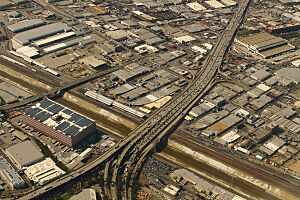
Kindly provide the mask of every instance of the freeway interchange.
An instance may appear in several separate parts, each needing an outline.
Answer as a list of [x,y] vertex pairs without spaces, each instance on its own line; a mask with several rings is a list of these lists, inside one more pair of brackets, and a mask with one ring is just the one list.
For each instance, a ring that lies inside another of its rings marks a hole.
[[[143,123],[135,129],[125,138],[121,140],[114,146],[105,153],[90,163],[78,170],[58,179],[42,188],[37,189],[19,198],[20,200],[31,199],[41,199],[46,192],[53,191],[59,187],[67,184],[98,167],[106,163],[104,172],[105,184],[106,185],[105,192],[108,197],[113,200],[122,199],[132,199],[134,180],[138,176],[140,168],[147,157],[160,142],[165,139],[167,134],[180,122],[189,111],[203,96],[214,84],[214,80],[221,65],[224,56],[233,39],[237,29],[241,23],[250,4],[250,0],[241,0],[230,22],[219,38],[213,49],[195,78],[186,89],[179,94],[157,111]],[[117,186],[120,180],[123,187],[122,191]]]
[[[203,96],[212,85],[218,70],[222,63],[223,58],[230,44],[237,29],[242,21],[250,2],[249,0],[245,0],[240,2],[235,14],[232,18],[231,21],[220,37],[213,50],[205,62],[202,69],[191,84],[176,98],[171,101],[155,113],[153,117],[148,119],[144,124],[132,133],[137,135],[134,140],[127,145],[120,155],[116,154],[113,159],[112,165],[107,164],[104,172],[109,173],[109,169],[113,169],[110,175],[105,173],[105,177],[112,177],[109,185],[109,180],[105,180],[107,187],[111,185],[111,189],[108,188],[104,191],[108,191],[107,196],[111,199],[116,200],[121,198],[119,194],[122,194],[122,199],[132,199],[132,193],[134,192],[133,183],[144,160],[147,156],[155,147],[172,129]],[[118,191],[117,182],[118,180],[122,180],[122,178],[118,179],[118,176],[123,176],[123,191]],[[147,125],[146,129],[142,128],[145,124]]]

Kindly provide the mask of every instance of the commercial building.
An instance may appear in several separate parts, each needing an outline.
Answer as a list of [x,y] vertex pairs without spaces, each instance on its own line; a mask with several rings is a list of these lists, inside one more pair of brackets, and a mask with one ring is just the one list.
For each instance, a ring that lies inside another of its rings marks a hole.
[[95,69],[105,69],[103,68],[107,67],[107,63],[104,61],[94,56],[87,56],[83,58],[82,57],[79,62],[86,65],[91,67]]
[[51,37],[45,38],[47,39],[42,39],[35,42],[34,41],[34,45],[40,47],[45,46],[51,44],[55,42],[61,41],[72,37],[76,36],[76,33],[72,31],[64,33],[62,33]]
[[88,135],[96,131],[96,123],[92,120],[77,113],[53,101],[48,99],[44,99],[33,106],[27,109],[23,114],[22,119],[24,123],[40,132],[45,135],[50,137],[69,147],[73,147]]
[[229,7],[234,6],[237,4],[235,1],[231,0],[221,0],[221,3]]
[[34,48],[36,47],[27,46],[23,46],[21,47],[17,49],[16,48],[16,52],[21,54],[29,58],[33,58],[39,56],[40,54],[38,50],[39,49]]
[[188,35],[184,35],[186,36],[182,36],[174,38],[175,41],[180,44],[188,43],[193,42],[197,39],[193,37]]
[[44,155],[29,141],[28,140],[14,145],[6,149],[6,154],[19,169],[21,169],[24,167],[26,167],[36,163],[44,159]]
[[0,85],[1,90],[0,91],[0,95],[5,102],[7,103],[11,103],[16,102],[20,99],[26,99],[31,97],[33,95],[27,91],[26,91],[11,84],[7,82],[1,82]]
[[215,9],[222,8],[223,8],[226,6],[224,5],[220,2],[216,0],[208,0],[210,1],[205,1],[206,4],[211,7]]
[[104,7],[96,6],[92,6],[94,7],[88,7],[86,10],[91,13],[95,15],[104,15],[109,13],[108,9]]
[[28,20],[23,20],[16,23],[8,26],[7,28],[11,31],[15,33],[21,32],[24,31],[41,26],[45,24],[46,23],[42,20],[38,19],[32,19]]
[[112,75],[125,82],[129,81],[139,76],[147,73],[150,72],[151,69],[149,67],[141,66],[140,65],[136,63],[133,63],[126,66],[122,69],[116,71],[112,73]]
[[187,3],[186,5],[195,11],[201,11],[206,10],[206,8],[197,2],[190,2],[192,3]]
[[298,68],[294,68],[295,67],[291,68],[281,68],[275,72],[276,76],[277,76],[281,79],[287,79],[296,84],[300,83],[300,69]]
[[145,21],[152,22],[156,21],[156,18],[142,12],[138,11],[132,11],[132,15],[135,17]]
[[259,81],[263,81],[270,77],[272,74],[263,69],[261,69],[255,72],[251,75],[249,76],[253,79]]
[[72,41],[65,42],[56,44],[52,46],[47,47],[43,49],[43,52],[47,54],[55,52],[71,47],[79,44],[80,43],[76,40],[72,40]]
[[67,32],[72,30],[73,29],[66,24],[62,23],[55,23],[46,25],[33,29],[32,29],[16,34],[13,38],[13,40],[22,45],[26,45],[33,41],[35,41],[52,35],[63,32]]
[[87,188],[89,189],[83,189],[82,192],[81,192],[78,194],[70,198],[70,200],[97,200],[96,191],[93,189]]
[[260,33],[253,34],[249,36],[244,37],[235,39],[235,49],[239,51],[243,51],[246,53],[251,53],[263,58],[266,59],[272,58],[286,53],[291,51],[295,49],[295,47],[289,44],[288,41],[282,38],[273,36],[273,35],[264,32]]
[[43,185],[47,183],[64,175],[67,172],[65,172],[58,167],[56,165],[54,161],[50,158],[46,158],[46,159],[34,165],[29,166],[24,172],[29,179],[35,183],[41,185]]
[[221,135],[219,134],[223,133],[230,128],[236,125],[243,120],[239,117],[233,114],[229,114],[229,115],[225,117],[219,121],[210,126],[209,128],[203,131],[203,134],[211,136],[212,135]]
[[167,185],[163,190],[168,193],[174,196],[176,196],[178,193],[180,189],[179,188],[172,185]]
[[4,10],[10,7],[11,5],[12,7],[12,3],[10,1],[6,0],[0,0],[0,10]]
[[75,39],[67,41],[50,46],[43,49],[43,52],[47,54],[52,53],[65,49],[72,47],[76,45],[80,45],[85,42],[90,40],[91,38],[91,36],[87,36],[85,37],[75,38]]
[[277,26],[267,27],[267,32],[271,34],[277,34],[275,35],[283,34],[291,32],[299,31],[300,29],[300,24],[298,23],[294,24],[289,24],[281,25]]
[[269,142],[263,144],[263,146],[260,146],[259,151],[269,156],[273,155],[274,153],[284,145],[285,145],[286,142],[283,140],[275,136],[274,135],[274,139],[273,137]]
[[170,175],[172,179],[179,183],[188,183],[192,184],[195,189],[200,192],[204,192],[208,193],[215,187],[212,184],[197,176],[193,173],[185,169],[180,169],[176,170]]
[[24,180],[21,177],[15,170],[11,164],[1,155],[0,156],[0,174],[3,179],[10,187],[15,189],[19,189],[25,186],[26,184]]

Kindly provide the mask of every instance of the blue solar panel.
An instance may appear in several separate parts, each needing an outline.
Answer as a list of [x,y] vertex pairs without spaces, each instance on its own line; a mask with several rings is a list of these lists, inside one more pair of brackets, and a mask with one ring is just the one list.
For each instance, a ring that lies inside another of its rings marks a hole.
[[62,112],[68,115],[71,115],[73,112],[72,111],[68,109],[64,109]]
[[42,111],[40,112],[34,116],[37,120],[41,121],[45,116],[45,115],[49,113],[46,113],[48,112]]
[[32,113],[33,108],[29,108],[24,111],[27,115],[30,115],[31,111]]
[[70,126],[70,123],[69,123],[65,121],[65,122],[62,123],[55,128],[58,130],[63,131]]
[[34,116],[42,110],[38,108],[30,108],[26,110],[25,113],[30,116],[33,117]]
[[64,109],[65,108],[61,106],[56,104],[53,104],[52,106],[47,109],[49,111],[53,113],[57,113]]
[[80,129],[77,127],[73,125],[73,126],[70,127],[64,131],[67,135],[73,136],[77,134],[77,132],[78,134]]
[[45,108],[47,108],[53,104],[54,103],[48,100],[49,99],[45,99],[40,102],[40,107]]
[[40,117],[39,121],[40,120],[42,122],[43,122],[50,118],[52,115],[48,113],[47,112],[44,116]]
[[70,119],[69,120],[69,121],[74,122],[75,122],[81,119],[82,118],[79,114],[75,113],[73,113]]
[[83,118],[77,122],[76,123],[78,126],[83,127],[88,126],[93,122],[85,118]]

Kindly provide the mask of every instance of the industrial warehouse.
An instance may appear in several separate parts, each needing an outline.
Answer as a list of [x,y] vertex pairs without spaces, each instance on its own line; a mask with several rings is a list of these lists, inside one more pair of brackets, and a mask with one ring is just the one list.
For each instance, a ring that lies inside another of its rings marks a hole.
[[241,51],[247,53],[254,54],[262,58],[267,59],[282,55],[283,54],[287,53],[293,50],[295,50],[295,47],[288,43],[288,41],[282,38],[274,36],[265,32],[261,32],[263,33],[258,33],[248,36],[235,39],[235,48],[237,51]]
[[19,169],[23,169],[21,168],[26,167],[36,163],[44,159],[44,155],[38,150],[36,148],[29,140],[23,142],[12,146],[6,149],[6,153],[7,155]]
[[65,145],[71,147],[73,147],[88,135],[96,131],[96,123],[93,121],[53,101],[48,99],[44,99],[25,111],[22,118],[23,122],[29,126],[35,129],[41,133],[52,138]]

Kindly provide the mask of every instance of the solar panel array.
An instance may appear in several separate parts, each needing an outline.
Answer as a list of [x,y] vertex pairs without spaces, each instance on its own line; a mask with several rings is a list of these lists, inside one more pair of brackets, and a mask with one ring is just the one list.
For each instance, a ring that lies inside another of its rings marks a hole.
[[62,118],[62,119],[55,128],[57,130],[67,135],[73,136],[77,134],[87,127],[94,123],[94,122],[87,118],[61,105],[55,102],[48,99],[43,99],[43,100],[39,102],[35,105],[25,110],[25,114],[43,123],[44,122],[55,115],[57,116],[57,114],[63,117]]

